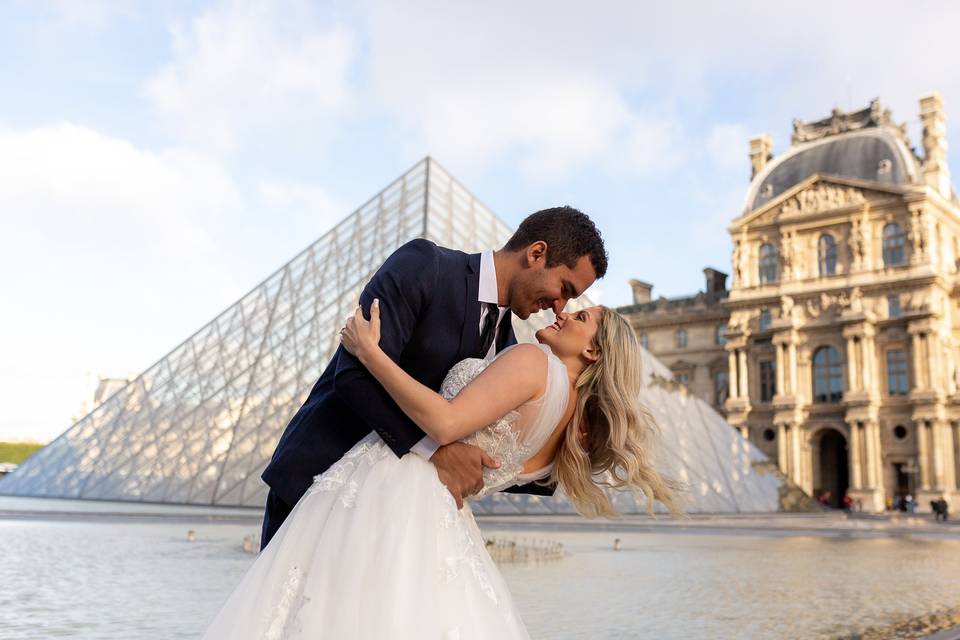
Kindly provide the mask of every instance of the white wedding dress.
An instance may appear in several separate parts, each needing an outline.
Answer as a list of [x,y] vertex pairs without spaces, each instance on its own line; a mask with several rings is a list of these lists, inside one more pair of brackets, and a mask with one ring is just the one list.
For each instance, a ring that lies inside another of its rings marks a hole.
[[[468,503],[459,511],[432,464],[412,452],[398,459],[375,432],[370,434],[315,480],[221,609],[204,636],[205,640],[383,639],[503,640],[528,637],[510,593],[489,554]],[[502,465],[497,469],[485,469],[482,495],[547,476],[550,467],[522,475],[523,464],[542,448],[565,411],[570,390],[566,368],[545,346],[539,345],[547,354],[547,380],[544,394],[463,440],[481,447]],[[445,398],[452,398],[490,363],[479,359],[466,359],[453,366],[440,389]]]

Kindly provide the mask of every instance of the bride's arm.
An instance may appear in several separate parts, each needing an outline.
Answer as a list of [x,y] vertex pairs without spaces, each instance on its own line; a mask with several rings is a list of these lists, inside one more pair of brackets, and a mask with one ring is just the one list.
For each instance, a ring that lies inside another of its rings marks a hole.
[[542,393],[546,378],[546,354],[535,345],[518,345],[492,363],[454,398],[449,401],[411,377],[379,348],[379,301],[375,300],[371,308],[371,320],[366,321],[359,307],[341,333],[342,342],[345,348],[355,355],[384,388],[398,405],[416,424],[441,445],[449,444],[466,436],[491,423]]

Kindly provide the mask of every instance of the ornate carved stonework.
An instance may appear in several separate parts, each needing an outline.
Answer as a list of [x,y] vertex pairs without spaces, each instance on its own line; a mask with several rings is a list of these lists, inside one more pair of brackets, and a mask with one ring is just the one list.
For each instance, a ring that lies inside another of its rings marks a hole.
[[847,307],[850,303],[850,297],[846,292],[834,293],[821,292],[819,296],[810,298],[805,301],[804,308],[808,317],[812,319],[818,319],[826,313],[836,313],[842,308]]
[[849,247],[850,258],[854,268],[858,270],[863,263],[865,256],[865,239],[863,230],[864,226],[859,219],[853,219],[851,229]]
[[846,113],[836,107],[832,111],[831,116],[817,121],[805,122],[794,118],[793,125],[792,144],[807,142],[847,132],[870,127],[889,126],[897,128],[903,138],[906,138],[905,124],[897,125],[893,122],[890,110],[883,108],[878,99],[873,99],[868,107],[858,111]]
[[835,209],[847,206],[866,203],[867,199],[863,191],[859,188],[824,183],[820,183],[795,195],[784,202],[780,207],[780,213],[784,215],[813,213]]
[[734,311],[731,315],[728,326],[731,333],[747,333],[749,328],[750,319],[752,315],[750,311]]
[[925,290],[916,290],[901,294],[902,304],[905,310],[912,311],[929,311],[929,292]]

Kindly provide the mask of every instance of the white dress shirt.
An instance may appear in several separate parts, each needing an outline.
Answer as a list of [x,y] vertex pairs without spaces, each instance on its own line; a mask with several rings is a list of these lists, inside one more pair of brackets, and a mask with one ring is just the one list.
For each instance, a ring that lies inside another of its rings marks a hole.
[[[478,328],[482,332],[483,323],[488,312],[487,307],[482,303],[491,303],[498,304],[498,316],[495,327],[499,330],[500,323],[507,308],[499,306],[497,281],[492,249],[481,252],[478,294],[478,301],[480,305],[480,314],[478,320]],[[440,446],[430,436],[425,436],[410,449],[428,461]],[[494,339],[484,357],[488,360],[493,358],[496,353],[497,336],[495,330]]]

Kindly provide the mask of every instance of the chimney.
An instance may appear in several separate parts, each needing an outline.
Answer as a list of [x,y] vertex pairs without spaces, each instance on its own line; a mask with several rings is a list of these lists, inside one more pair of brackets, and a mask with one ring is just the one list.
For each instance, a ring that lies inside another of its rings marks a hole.
[[650,303],[652,296],[652,291],[653,285],[651,284],[634,279],[630,279],[629,283],[633,292],[634,304]]
[[951,189],[949,169],[947,163],[947,145],[945,119],[942,97],[937,91],[920,99],[920,113],[923,130],[923,138],[924,158],[922,171],[925,183],[930,186],[946,199],[951,199]]
[[708,267],[703,269],[706,281],[706,293],[708,294],[722,292],[726,290],[726,281],[728,274],[722,272]]
[[751,139],[750,144],[751,179],[755,177],[772,157],[772,151],[773,139],[767,134],[763,134],[758,137]]

